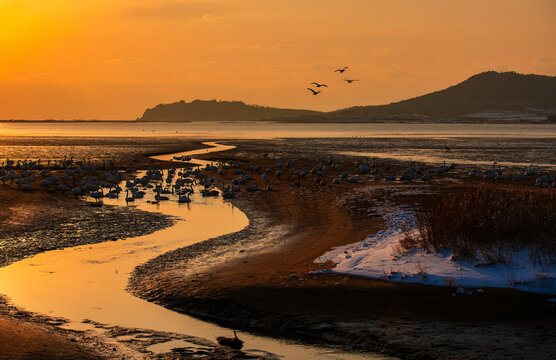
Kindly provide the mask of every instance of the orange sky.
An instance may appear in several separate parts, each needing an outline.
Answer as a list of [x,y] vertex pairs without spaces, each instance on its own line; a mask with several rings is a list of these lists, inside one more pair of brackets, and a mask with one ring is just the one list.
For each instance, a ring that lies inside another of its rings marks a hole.
[[[0,0],[0,119],[20,118],[31,119],[58,118],[135,119],[147,107],[178,100],[209,99],[238,100],[261,105],[329,110],[356,105],[381,104],[415,96],[452,85],[478,72],[491,69],[556,75],[556,0],[546,0],[273,0]],[[311,81],[327,82],[330,87],[318,96],[311,96],[306,88]],[[332,72],[337,66],[350,66],[344,77]],[[339,80],[348,77],[362,80],[349,86]]]

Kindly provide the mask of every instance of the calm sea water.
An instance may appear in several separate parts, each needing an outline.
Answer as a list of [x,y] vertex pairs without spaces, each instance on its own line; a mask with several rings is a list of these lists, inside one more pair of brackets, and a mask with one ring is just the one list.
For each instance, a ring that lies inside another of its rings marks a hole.
[[392,123],[356,124],[302,124],[255,122],[225,123],[221,122],[163,123],[106,122],[102,123],[0,123],[0,159],[57,159],[73,156],[79,159],[88,158],[97,161],[113,159],[124,153],[155,152],[160,145],[168,142],[178,144],[185,139],[222,140],[231,139],[243,149],[254,139],[265,139],[264,143],[255,146],[279,157],[288,158],[297,156],[301,153],[311,153],[317,157],[328,157],[332,154],[422,162],[437,165],[451,162],[477,168],[490,167],[494,162],[516,174],[523,168],[533,164],[540,172],[556,171],[556,124],[545,125],[523,124],[414,124]]
[[479,137],[532,138],[556,138],[556,124],[542,125],[520,124],[412,124],[390,123],[354,124],[317,124],[303,123],[299,124],[260,122],[241,122],[227,123],[219,122],[163,123],[126,123],[120,122],[98,123],[0,123],[0,135],[7,136],[74,136],[87,137],[94,136],[129,137],[162,136],[180,136],[208,139],[233,138],[262,139],[286,137],[302,138],[307,137],[336,137]]

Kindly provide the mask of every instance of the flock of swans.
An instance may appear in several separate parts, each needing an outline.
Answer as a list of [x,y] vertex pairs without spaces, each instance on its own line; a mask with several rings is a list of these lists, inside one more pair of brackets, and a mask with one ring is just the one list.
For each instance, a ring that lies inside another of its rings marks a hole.
[[[427,182],[456,168],[456,163],[447,164],[437,167],[427,167],[421,163],[412,163],[398,175],[392,174],[391,165],[384,164],[379,168],[375,160],[360,160],[349,170],[343,169],[341,164],[331,158],[311,166],[298,160],[276,160],[274,167],[250,164],[246,165],[241,161],[235,161],[232,156],[227,160],[200,166],[192,166],[187,163],[192,158],[188,156],[175,156],[173,161],[185,163],[183,167],[173,167],[168,169],[152,168],[139,177],[136,169],[130,168],[119,170],[112,161],[93,164],[90,160],[74,161],[72,157],[57,161],[26,160],[18,161],[6,159],[0,168],[0,181],[5,185],[14,185],[22,191],[32,191],[38,188],[49,191],[71,194],[77,196],[87,196],[99,202],[104,198],[118,198],[125,190],[125,201],[129,203],[144,197],[147,191],[155,192],[153,203],[172,200],[182,203],[189,203],[195,190],[194,186],[200,186],[203,196],[220,196],[231,199],[243,190],[248,192],[264,190],[273,191],[272,181],[287,180],[292,186],[297,187],[310,182],[320,186],[344,183],[359,183],[366,180],[377,181],[419,181]],[[531,166],[522,170],[512,181],[519,182],[528,177],[536,177],[535,186],[556,188],[556,177],[549,173],[539,177],[536,170]],[[502,167],[496,163],[482,172],[483,180],[495,181],[504,179]],[[467,175],[473,178],[482,175],[476,169],[472,169]],[[268,154],[264,153],[263,158],[268,159]],[[230,173],[234,178],[228,180]],[[221,191],[216,189],[221,184]],[[264,186],[259,188],[259,182]]]

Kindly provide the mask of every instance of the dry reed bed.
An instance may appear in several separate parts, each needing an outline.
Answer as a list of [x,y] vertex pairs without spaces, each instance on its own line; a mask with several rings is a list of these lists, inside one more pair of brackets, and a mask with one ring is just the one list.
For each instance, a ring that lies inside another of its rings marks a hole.
[[529,248],[532,262],[536,265],[548,265],[556,262],[556,195],[553,191],[542,189],[508,188],[487,187],[473,188],[441,196],[429,210],[422,211],[416,215],[416,227],[414,231],[407,229],[401,244],[406,250],[418,246],[430,251],[452,249],[455,260],[480,260],[486,263],[510,263],[517,252]]

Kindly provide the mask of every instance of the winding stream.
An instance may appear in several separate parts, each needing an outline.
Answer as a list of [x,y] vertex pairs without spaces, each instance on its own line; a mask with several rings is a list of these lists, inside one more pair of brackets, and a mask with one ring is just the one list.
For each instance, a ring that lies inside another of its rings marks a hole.
[[[165,308],[133,296],[125,290],[129,276],[135,267],[160,254],[210,238],[237,231],[248,225],[248,219],[242,212],[221,198],[203,197],[196,191],[190,204],[178,204],[174,198],[159,205],[150,204],[146,201],[154,199],[154,192],[148,191],[144,199],[137,199],[134,205],[142,210],[159,212],[181,218],[175,225],[148,235],[91,245],[87,245],[45,252],[0,269],[0,292],[8,296],[14,304],[26,310],[69,319],[68,327],[78,330],[100,331],[92,325],[83,323],[84,318],[100,323],[184,334],[214,341],[216,336],[230,334],[230,330]],[[245,341],[246,349],[260,349],[288,359],[377,359],[384,357],[374,354],[354,354],[328,348],[322,348],[240,332],[240,337]],[[230,149],[234,147],[208,143],[213,147],[176,154],[157,156],[158,159],[171,159],[175,155],[193,155]],[[103,199],[106,204],[125,206],[124,195],[117,199]],[[158,351],[168,351],[174,344],[157,344]],[[205,165],[205,161],[193,160],[196,164]]]

